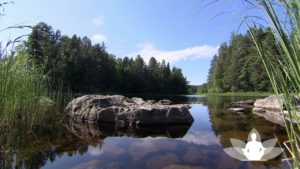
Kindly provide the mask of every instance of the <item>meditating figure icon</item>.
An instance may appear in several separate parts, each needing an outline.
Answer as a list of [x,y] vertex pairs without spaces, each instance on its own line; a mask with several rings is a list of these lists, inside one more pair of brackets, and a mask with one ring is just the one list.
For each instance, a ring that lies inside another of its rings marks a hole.
[[242,149],[242,150],[244,154],[247,158],[249,160],[253,161],[257,161],[261,160],[264,154],[265,149],[260,141],[256,141],[257,136],[256,133],[252,133],[251,136],[251,141],[249,141],[246,145],[244,149]]

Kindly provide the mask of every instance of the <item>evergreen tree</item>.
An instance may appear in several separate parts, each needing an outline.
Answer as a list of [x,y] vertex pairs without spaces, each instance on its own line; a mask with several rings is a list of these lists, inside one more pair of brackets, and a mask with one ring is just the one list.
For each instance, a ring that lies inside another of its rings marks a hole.
[[[245,35],[239,34],[232,34],[230,41],[221,45],[217,55],[213,57],[211,63],[207,80],[207,86],[208,92],[228,92],[251,91],[270,91],[271,89],[270,83],[268,79],[267,72],[265,72],[264,66],[261,59],[257,53],[255,46],[251,40],[249,30]],[[265,48],[270,54],[274,55],[278,55],[278,51],[276,50],[275,41],[271,33],[271,29],[254,28],[250,28],[255,31],[262,42]],[[202,87],[198,90],[203,90],[203,85]]]
[[169,64],[163,60],[161,64],[154,57],[150,58],[148,66],[140,55],[134,58],[125,57],[116,59],[115,55],[109,54],[106,50],[105,43],[92,45],[91,40],[86,37],[81,38],[75,35],[71,37],[65,36],[61,36],[60,31],[54,31],[51,26],[44,23],[40,23],[33,28],[33,30],[25,44],[26,50],[29,54],[31,59],[42,66],[46,66],[45,73],[51,80],[53,84],[62,83],[66,88],[70,88],[74,92],[82,92],[86,93],[101,92],[143,93],[161,93],[186,94],[188,84],[180,69],[174,67],[172,71]]

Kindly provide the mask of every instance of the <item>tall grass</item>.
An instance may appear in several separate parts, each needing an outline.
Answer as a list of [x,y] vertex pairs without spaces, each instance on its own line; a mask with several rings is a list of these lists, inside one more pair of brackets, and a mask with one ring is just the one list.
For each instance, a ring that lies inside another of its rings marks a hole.
[[[47,111],[53,102],[49,98],[49,89],[46,83],[47,81],[46,77],[43,74],[43,68],[37,66],[33,63],[29,61],[27,55],[24,53],[20,53],[15,57],[12,56],[3,58],[0,61],[0,120],[4,123],[13,124],[11,125],[19,124],[23,124],[30,127],[40,122],[44,118]],[[58,100],[59,97],[53,97]]]
[[[269,54],[260,41],[257,36],[255,30],[250,29],[250,33],[258,52],[262,59],[267,72],[272,84],[275,93],[279,101],[283,103],[288,113],[283,117],[288,119],[285,124],[289,140],[287,148],[291,150],[292,167],[299,169],[300,167],[300,115],[299,110],[297,107],[297,103],[300,96],[300,0],[277,0],[273,1],[267,0],[260,0],[258,4],[254,4],[258,7],[265,13],[270,27],[271,27],[274,38],[276,42],[276,46],[279,52],[279,56]],[[250,27],[253,26],[253,22],[249,19],[246,24]],[[295,124],[288,122],[292,120],[296,122]]]

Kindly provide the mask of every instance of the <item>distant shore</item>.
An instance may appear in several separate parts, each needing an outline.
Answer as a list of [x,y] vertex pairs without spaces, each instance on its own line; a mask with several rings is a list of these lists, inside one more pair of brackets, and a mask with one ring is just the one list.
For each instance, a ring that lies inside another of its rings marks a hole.
[[203,94],[210,96],[269,96],[273,94],[269,92],[227,92],[225,93],[198,93],[198,95],[205,95]]

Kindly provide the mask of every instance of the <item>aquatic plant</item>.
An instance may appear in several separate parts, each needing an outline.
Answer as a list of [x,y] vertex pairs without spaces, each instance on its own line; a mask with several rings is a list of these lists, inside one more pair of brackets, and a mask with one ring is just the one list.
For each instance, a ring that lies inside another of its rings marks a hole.
[[51,87],[46,75],[43,74],[43,66],[38,66],[34,63],[29,60],[27,54],[23,52],[18,52],[16,56],[10,55],[1,59],[0,62],[0,118],[1,122],[6,123],[11,125],[20,124],[30,127],[33,125],[40,123],[43,118],[47,116],[47,112],[55,105],[58,106],[57,100],[61,101],[62,95],[55,91],[51,91]]
[[[299,100],[300,88],[300,14],[300,0],[278,0],[274,1],[266,0],[261,0],[250,4],[259,8],[264,12],[268,22],[268,25],[272,28],[272,32],[277,50],[279,51],[279,55],[273,55],[267,52],[262,43],[256,36],[255,30],[250,29],[251,36],[258,52],[263,61],[264,65],[272,84],[273,89],[278,99],[284,106],[287,110],[288,113],[283,115],[287,120],[285,124],[287,133],[289,140],[285,147],[291,152],[291,158],[293,162],[291,167],[299,169],[300,165],[300,115],[299,110],[297,107],[297,100]],[[246,23],[249,27],[257,24],[251,19],[247,18]],[[291,123],[290,121],[294,121],[296,123]]]

